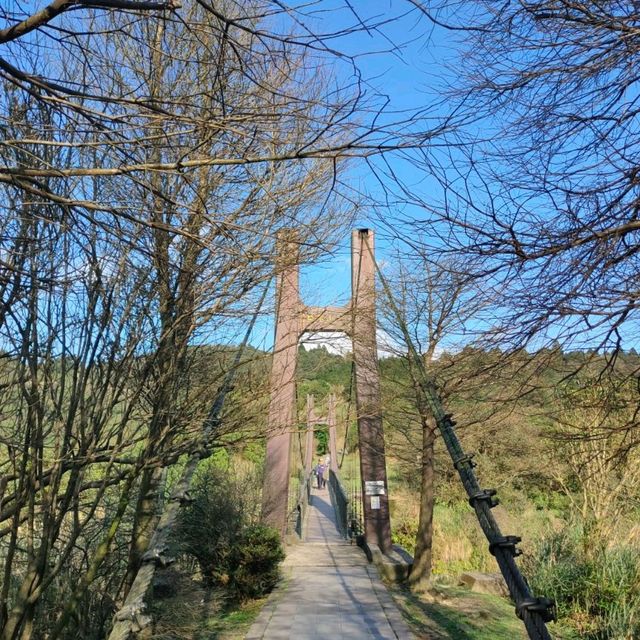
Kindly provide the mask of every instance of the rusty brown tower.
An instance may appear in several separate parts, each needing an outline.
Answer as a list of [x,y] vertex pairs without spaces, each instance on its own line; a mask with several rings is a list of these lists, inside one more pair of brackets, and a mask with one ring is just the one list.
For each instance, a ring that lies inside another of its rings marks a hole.
[[[359,229],[352,232],[352,294],[350,303],[342,307],[310,307],[302,303],[299,290],[299,251],[295,231],[284,232],[279,239],[276,323],[274,353],[271,376],[271,393],[268,420],[268,432],[262,513],[264,521],[285,535],[287,514],[291,431],[297,427],[295,411],[295,377],[299,339],[304,332],[344,332],[352,338],[355,367],[355,381],[365,533],[367,542],[376,544],[384,551],[389,551],[391,544],[388,497],[376,338],[374,235],[370,229]],[[337,458],[332,451],[332,465]]]

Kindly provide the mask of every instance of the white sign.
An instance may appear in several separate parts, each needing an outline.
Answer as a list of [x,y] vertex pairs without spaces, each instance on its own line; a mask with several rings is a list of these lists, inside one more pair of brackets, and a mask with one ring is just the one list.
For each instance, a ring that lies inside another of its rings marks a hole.
[[365,494],[370,496],[385,495],[384,481],[380,480],[375,481],[365,481]]
[[380,497],[378,496],[371,496],[371,509],[374,510],[379,510],[380,508]]

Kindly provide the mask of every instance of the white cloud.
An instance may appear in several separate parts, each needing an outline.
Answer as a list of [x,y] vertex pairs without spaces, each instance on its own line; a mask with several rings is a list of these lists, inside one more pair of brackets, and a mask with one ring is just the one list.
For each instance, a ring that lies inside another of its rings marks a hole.
[[[303,334],[300,343],[308,350],[325,347],[329,353],[343,356],[352,352],[352,343],[350,338],[345,334],[341,332],[317,332]],[[378,357],[385,358],[397,354],[398,350],[397,346],[386,332],[378,330],[377,337]]]
[[315,333],[306,333],[302,335],[301,344],[308,350],[325,347],[329,353],[335,354],[343,356],[352,351],[351,339],[345,334],[341,332],[317,332]]

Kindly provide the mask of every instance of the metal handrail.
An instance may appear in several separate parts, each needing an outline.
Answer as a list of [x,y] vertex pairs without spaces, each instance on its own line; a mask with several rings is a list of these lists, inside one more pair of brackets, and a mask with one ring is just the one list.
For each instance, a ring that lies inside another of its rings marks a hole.
[[342,485],[338,476],[333,470],[329,470],[329,491],[330,497],[336,516],[338,527],[343,537],[348,539],[352,534],[352,529],[349,525],[349,505],[350,501],[344,488]]
[[307,510],[311,500],[311,474],[301,477],[301,481],[298,499],[294,508],[291,512],[289,518],[289,530],[293,530],[302,541],[303,537],[303,529],[306,518]]

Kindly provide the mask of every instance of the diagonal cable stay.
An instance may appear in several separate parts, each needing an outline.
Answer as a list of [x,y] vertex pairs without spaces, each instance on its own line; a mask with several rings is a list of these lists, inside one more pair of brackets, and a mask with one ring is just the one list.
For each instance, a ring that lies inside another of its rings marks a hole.
[[417,372],[422,407],[429,410],[436,422],[454,466],[458,473],[484,534],[489,543],[489,550],[496,560],[507,585],[518,616],[523,622],[531,640],[552,640],[546,623],[555,620],[555,602],[551,599],[533,595],[515,560],[522,552],[516,547],[522,538],[512,535],[503,535],[491,511],[498,503],[495,489],[482,489],[474,471],[476,464],[473,460],[473,454],[466,454],[456,433],[452,415],[446,412],[434,381],[429,374],[414,344],[402,313],[395,301],[390,287],[372,253],[373,261],[384,291],[408,348],[408,355]]

